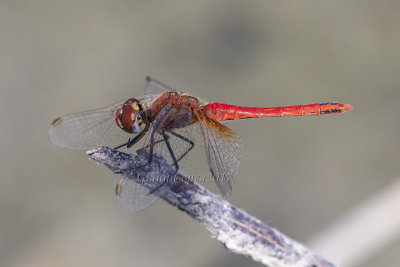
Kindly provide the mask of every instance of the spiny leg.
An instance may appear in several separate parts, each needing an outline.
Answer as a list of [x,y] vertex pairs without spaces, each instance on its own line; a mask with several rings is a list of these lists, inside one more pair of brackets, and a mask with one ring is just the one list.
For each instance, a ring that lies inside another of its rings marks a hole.
[[130,137],[128,140],[129,141],[118,146],[114,147],[114,149],[118,149],[122,147],[127,146],[131,141]]
[[132,147],[135,144],[141,139],[142,139],[145,134],[146,134],[150,127],[149,128],[149,124],[146,124],[146,127],[137,135],[132,139],[129,138],[127,142],[116,147],[113,149],[118,149],[125,146],[128,148]]
[[181,139],[185,141],[191,145],[191,147],[186,150],[179,158],[178,160],[177,158],[177,162],[178,162],[184,157],[188,154],[188,152],[192,150],[194,146],[195,145],[193,141],[175,132],[171,131],[168,132],[170,133]]
[[[169,137],[166,132],[162,132],[163,139],[156,142],[153,145],[159,142],[165,141],[168,150],[175,166],[175,171],[173,175],[174,175],[178,172],[179,168],[178,162],[186,156],[189,151],[193,149],[194,145],[193,141],[179,134],[172,131],[168,131],[168,133],[172,134],[177,137],[185,141],[191,145],[177,160],[176,158],[173,151],[169,141]],[[165,180],[164,182],[155,188],[151,190],[148,194],[152,194],[158,190],[168,182],[168,180]]]
[[[158,143],[166,141],[167,143],[170,137],[165,133],[169,133],[185,141],[190,144],[190,147],[177,159],[176,159],[176,163],[177,163],[185,157],[188,153],[190,151],[194,148],[195,143],[191,140],[177,133],[172,131],[168,131],[163,133],[163,139],[157,141],[152,144],[154,145]],[[176,158],[170,146],[169,148],[168,148],[172,158],[174,159]],[[143,148],[149,148],[151,144],[148,145]],[[175,161],[174,160],[174,165],[177,166],[175,163]],[[167,144],[167,148],[168,146],[170,144]],[[179,168],[179,167],[180,166],[176,167]]]
[[[172,131],[168,131],[168,133],[172,134],[177,137],[183,140],[191,145],[177,160],[176,158],[169,141],[169,137],[166,132],[162,132],[163,139],[156,141],[154,139],[155,132],[152,132],[150,138],[150,144],[143,148],[150,148],[149,154],[149,160],[147,164],[151,164],[153,155],[154,145],[161,142],[165,142],[174,164],[175,170],[174,174],[178,173],[179,167],[178,162],[183,159],[194,146],[194,142],[191,140],[179,134]],[[128,142],[118,146],[113,149],[118,149],[126,145],[128,149],[135,144],[144,136],[147,131],[146,127],[145,129],[132,139],[129,139]],[[161,184],[152,190],[147,194],[151,194],[155,192],[164,185],[166,184],[167,180],[166,180]]]
[[[151,145],[155,145],[156,144],[164,141],[166,143],[167,147],[172,159],[173,159],[173,164],[175,165],[176,171],[180,168],[179,167],[178,162],[184,158],[188,153],[188,152],[192,150],[195,144],[193,141],[175,132],[172,131],[162,132],[163,139],[159,140],[155,142],[151,142],[151,144],[146,146],[145,148],[147,148]],[[185,141],[190,144],[190,146],[177,160],[171,146],[169,140],[170,137],[166,134],[168,133],[172,134],[175,136]]]
[[[164,132],[162,132],[163,140],[159,140],[165,142],[168,150],[175,166],[175,170],[173,174],[171,176],[176,174],[178,172],[179,166],[169,141],[169,136]],[[166,180],[150,191],[148,194],[152,194],[158,190],[165,185],[168,181],[168,179],[164,179]],[[154,147],[152,146],[156,143],[152,143],[151,147]],[[151,154],[152,156],[152,153]]]
[[176,174],[179,168],[178,163],[178,161],[177,161],[171,146],[169,141],[168,140],[169,138],[165,132],[162,133],[162,134],[167,147],[173,161],[173,163],[175,166],[175,173],[173,174]]
[[[163,139],[156,141],[155,141],[153,145],[163,142],[164,142],[164,137]],[[149,145],[147,145],[143,148],[146,149],[150,147],[150,143]],[[169,137],[170,139],[170,137],[166,135],[165,137],[168,139]]]
[[[169,141],[168,141],[170,137],[164,132],[162,133],[163,139],[154,142],[154,133],[151,134],[151,143],[143,148],[149,148],[150,146],[150,153],[149,160],[148,164],[151,164],[153,155],[153,146],[161,142],[166,142],[167,147],[172,159],[173,159],[173,163],[175,166],[175,173],[178,171],[179,167],[178,162],[184,158],[193,148],[195,144],[194,143],[193,141],[173,131],[169,131],[167,132],[177,137],[190,144],[190,146],[177,160],[176,158]],[[147,131],[145,128],[144,130],[132,139],[129,139],[128,142],[118,146],[113,149],[118,149],[124,146],[128,146],[126,147],[129,148],[138,142],[144,135]]]

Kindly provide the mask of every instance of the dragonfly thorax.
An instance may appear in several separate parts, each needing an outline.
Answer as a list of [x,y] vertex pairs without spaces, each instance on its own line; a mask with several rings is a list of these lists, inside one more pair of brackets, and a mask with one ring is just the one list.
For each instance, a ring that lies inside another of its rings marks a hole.
[[136,98],[131,98],[126,101],[123,105],[116,110],[115,120],[118,126],[123,130],[129,133],[136,134],[141,132],[144,128],[146,123],[144,111],[141,104],[140,104],[139,100],[135,99]]

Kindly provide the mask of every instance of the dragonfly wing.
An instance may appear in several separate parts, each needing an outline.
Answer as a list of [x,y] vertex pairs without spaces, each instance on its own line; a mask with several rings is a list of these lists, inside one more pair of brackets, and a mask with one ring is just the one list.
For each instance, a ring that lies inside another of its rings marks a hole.
[[125,176],[123,176],[117,185],[116,189],[116,193],[117,199],[119,204],[122,209],[126,209],[132,211],[138,211],[142,210],[151,205],[160,197],[154,194],[149,194],[150,190],[144,186],[140,185],[129,178]]
[[207,157],[210,169],[215,181],[223,196],[228,197],[231,193],[232,189],[240,167],[240,162],[243,150],[243,147],[240,138],[236,133],[226,126],[217,121],[210,118],[200,111],[196,111],[196,115],[198,116],[201,128],[203,134]]
[[164,84],[157,80],[150,77],[146,77],[146,84],[144,90],[146,94],[157,94],[162,93],[168,91],[176,91],[169,86]]
[[86,150],[97,147],[101,145],[116,146],[126,142],[131,135],[120,129],[115,122],[115,117],[116,109],[124,103],[124,100],[113,105],[104,108],[68,115],[54,120],[49,130],[49,135],[51,142],[58,146],[71,149]]

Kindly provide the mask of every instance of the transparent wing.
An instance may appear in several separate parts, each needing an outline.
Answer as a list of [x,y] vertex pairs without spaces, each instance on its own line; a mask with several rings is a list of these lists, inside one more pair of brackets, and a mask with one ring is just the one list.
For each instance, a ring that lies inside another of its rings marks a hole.
[[[133,137],[133,135],[121,130],[116,123],[115,120],[116,110],[126,101],[121,101],[107,107],[83,112],[73,114],[58,118],[54,120],[49,130],[49,136],[52,143],[58,146],[71,149],[82,150],[86,150],[103,145],[114,147],[122,144],[128,141],[128,139]],[[136,97],[145,107],[150,107],[151,105],[159,95],[154,94]]]
[[49,130],[50,139],[55,145],[66,148],[81,150],[86,150],[97,147],[101,145],[116,146],[126,142],[131,135],[120,129],[115,122],[115,115],[116,109],[124,103],[124,100],[113,105],[107,107],[69,115],[54,120]]
[[159,197],[155,194],[151,194],[149,189],[133,181],[127,177],[123,176],[117,185],[116,190],[116,194],[118,202],[121,208],[133,211],[140,211],[153,204]]
[[243,147],[239,136],[233,131],[223,124],[208,117],[200,111],[196,111],[196,115],[198,116],[201,128],[203,134],[205,147],[210,170],[218,187],[221,191],[222,195],[226,197],[230,195],[240,167],[240,162],[243,150]]
[[169,86],[162,83],[157,80],[150,77],[146,77],[146,84],[144,90],[146,94],[157,94],[162,93],[168,91],[176,91],[173,89]]

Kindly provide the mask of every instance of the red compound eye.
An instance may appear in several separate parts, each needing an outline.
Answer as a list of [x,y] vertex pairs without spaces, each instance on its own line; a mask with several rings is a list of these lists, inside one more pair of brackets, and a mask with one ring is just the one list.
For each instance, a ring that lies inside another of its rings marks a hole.
[[117,109],[115,119],[118,126],[123,130],[129,133],[137,133],[141,131],[138,121],[137,113],[139,110],[138,100],[134,99],[136,98],[131,98],[124,103],[122,107]]

